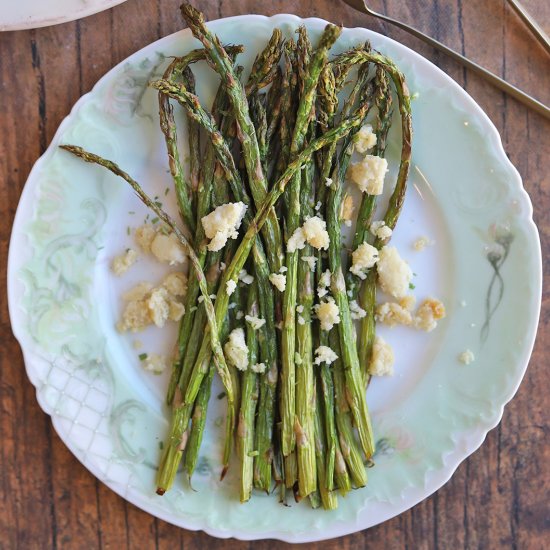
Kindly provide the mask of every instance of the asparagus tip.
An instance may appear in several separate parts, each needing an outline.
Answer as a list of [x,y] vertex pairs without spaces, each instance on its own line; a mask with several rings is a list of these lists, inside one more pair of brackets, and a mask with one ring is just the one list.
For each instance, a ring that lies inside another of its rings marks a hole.
[[160,487],[159,486],[156,490],[156,494],[160,496],[163,496],[165,493],[165,489]]

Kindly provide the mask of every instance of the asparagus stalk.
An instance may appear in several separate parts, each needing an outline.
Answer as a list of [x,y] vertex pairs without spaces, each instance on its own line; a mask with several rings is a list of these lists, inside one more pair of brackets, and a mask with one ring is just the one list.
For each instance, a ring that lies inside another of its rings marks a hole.
[[[182,14],[194,36],[202,42],[209,56],[209,62],[220,76],[224,84],[232,106],[237,125],[237,136],[242,146],[244,159],[248,175],[250,189],[255,203],[258,210],[265,199],[268,189],[267,181],[262,166],[258,142],[253,124],[250,117],[248,104],[243,88],[236,75],[227,53],[222,46],[218,38],[207,29],[203,16],[198,10],[188,4],[182,4],[181,9]],[[263,232],[266,243],[267,253],[272,271],[277,273],[283,262],[281,230],[274,209],[268,212],[266,223]]]
[[[254,329],[248,324],[246,328],[246,340],[249,351],[249,362],[248,369],[242,375],[242,388],[237,433],[237,450],[241,462],[240,497],[240,502],[246,502],[250,499],[253,483],[253,467],[254,459],[252,454],[254,441],[254,418],[258,397],[258,377],[252,368],[258,361],[258,340]],[[257,283],[253,282],[249,291],[247,312],[250,316],[258,317],[259,309]]]
[[214,358],[214,362],[226,389],[229,401],[233,401],[233,391],[229,374],[218,335],[218,325],[213,304],[208,293],[207,283],[199,260],[192,246],[170,216],[163,211],[144,191],[141,186],[115,163],[86,151],[80,147],[72,145],[61,145],[60,147],[87,162],[100,165],[126,181],[133,189],[142,202],[156,214],[174,233],[188,255],[199,283],[199,287],[204,300],[210,331],[210,343]]
[[[215,308],[217,320],[221,323],[225,317],[229,299],[225,291],[227,281],[231,280],[235,281],[247,258],[256,239],[258,232],[266,221],[270,211],[284,192],[287,184],[295,173],[308,159],[311,155],[334,140],[339,140],[360,124],[365,114],[364,108],[360,107],[355,114],[321,136],[312,141],[289,165],[270,191],[266,199],[250,224],[235,254],[231,263],[224,272],[217,295]],[[208,326],[185,394],[180,396],[180,404],[174,408],[170,431],[168,448],[171,452],[166,452],[159,468],[158,484],[157,493],[162,494],[171,487],[182,454],[178,450],[189,419],[188,405],[193,403],[195,399],[203,379],[207,372],[211,355],[210,346],[210,330]]]
[[[338,441],[341,453],[344,460],[348,467],[349,473],[355,487],[364,487],[367,483],[367,477],[366,470],[361,457],[361,449],[357,443],[353,427],[353,419],[347,397],[346,382],[344,369],[342,361],[339,359],[333,364],[332,373],[334,385],[335,409],[335,415],[338,434]],[[339,357],[341,357],[340,344],[338,336],[336,331],[332,331],[330,339],[331,347]]]
[[[325,435],[323,428],[323,420],[321,407],[317,405],[315,413],[315,446],[317,470],[318,482],[318,488],[324,509],[329,510],[337,509],[337,495],[329,488],[330,481],[327,477],[327,467],[326,463],[327,457],[327,451]],[[317,387],[317,401],[320,402],[319,395],[320,391]]]
[[[297,289],[298,251],[286,253],[287,282],[283,300],[283,328],[281,348],[282,354],[280,406],[280,413],[282,424],[282,451],[284,456],[288,456],[295,446],[294,420],[295,412],[295,366],[296,324],[295,311],[297,295]],[[303,77],[303,93],[300,100],[290,148],[290,154],[292,159],[303,146],[313,111],[319,77],[328,57],[328,51],[337,39],[341,32],[341,28],[331,25],[327,25],[316,50],[307,66],[307,71]],[[300,225],[300,190],[301,176],[297,173],[290,184],[289,191],[289,209],[287,217],[287,239]]]
[[[315,408],[315,385],[313,367],[311,309],[313,306],[313,275],[309,265],[304,261],[299,261],[297,271],[299,291],[299,304],[301,311],[296,329],[296,399],[295,430],[297,451],[298,473],[298,489],[300,497],[304,497],[316,490],[317,484],[316,458],[314,442]],[[313,215],[313,208],[311,203],[313,195],[314,164],[311,160],[302,174],[303,181],[301,192],[302,216],[303,220]],[[312,250],[308,244],[300,253],[300,257],[312,255]]]

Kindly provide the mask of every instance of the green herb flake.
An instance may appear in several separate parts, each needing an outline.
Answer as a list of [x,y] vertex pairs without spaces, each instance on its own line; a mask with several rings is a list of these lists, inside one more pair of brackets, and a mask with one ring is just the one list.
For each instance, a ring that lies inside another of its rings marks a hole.
[[146,360],[148,356],[147,353],[142,353],[138,356],[141,361],[142,361]]
[[225,396],[226,398],[226,392],[222,392],[218,394],[217,399],[220,400],[224,398]]
[[409,283],[409,289],[414,290],[416,287],[417,286],[412,283]]
[[164,195],[166,196],[169,192],[169,188],[167,187],[165,190]]

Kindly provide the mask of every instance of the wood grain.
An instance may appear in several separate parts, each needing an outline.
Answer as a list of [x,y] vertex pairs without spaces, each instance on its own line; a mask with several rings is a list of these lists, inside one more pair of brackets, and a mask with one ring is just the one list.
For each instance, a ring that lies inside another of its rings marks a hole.
[[[207,0],[194,2],[210,18],[249,13],[273,14],[283,12],[322,17],[347,26],[365,26],[403,42],[436,63],[468,90],[492,119],[502,136],[505,150],[521,174],[534,205],[534,217],[540,231],[545,271],[543,299],[538,336],[528,371],[517,395],[505,409],[503,420],[477,452],[464,462],[443,489],[411,510],[375,528],[333,541],[305,546],[313,548],[440,549],[544,549],[550,544],[550,522],[548,508],[550,461],[547,378],[550,330],[550,124],[417,40],[356,12],[337,0]],[[121,548],[135,549],[253,548],[260,550],[282,545],[273,541],[250,543],[215,540],[204,534],[182,530],[155,519],[122,500],[93,477],[61,443],[35,399],[34,390],[26,376],[19,346],[10,332],[6,293],[0,294],[0,337],[3,343],[0,370],[0,479],[3,504],[0,509],[0,548],[44,549]],[[118,7],[83,20],[49,28],[0,34],[0,279],[5,289],[8,243],[19,196],[32,165],[42,153],[76,100],[116,63],[152,41],[182,28],[177,9],[180,0],[129,0]],[[389,1],[372,1],[373,7],[419,27],[550,104],[550,60],[503,0],[487,2],[457,0]],[[545,30],[550,32],[550,3],[538,0],[523,1]]]

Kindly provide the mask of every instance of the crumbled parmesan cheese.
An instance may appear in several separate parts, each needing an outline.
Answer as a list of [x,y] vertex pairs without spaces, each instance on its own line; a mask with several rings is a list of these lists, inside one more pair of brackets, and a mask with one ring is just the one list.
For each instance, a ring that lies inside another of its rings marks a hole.
[[315,216],[306,220],[302,228],[307,242],[316,249],[320,249],[327,250],[329,246],[330,241],[328,233],[326,230],[326,222],[317,216]]
[[130,331],[135,332],[145,329],[149,324],[154,324],[159,327],[163,327],[167,320],[179,321],[185,312],[183,304],[177,300],[178,294],[169,290],[174,290],[182,295],[182,281],[175,276],[180,274],[170,274],[160,286],[154,289],[150,283],[141,283],[123,295],[123,299],[127,302],[120,321],[117,325],[119,331]]
[[382,194],[385,175],[388,170],[388,164],[386,159],[381,157],[370,155],[366,155],[362,161],[351,165],[348,171],[348,175],[353,182],[357,184],[358,188],[363,192],[373,195],[378,195]]
[[365,317],[366,315],[366,311],[362,308],[360,306],[357,302],[356,300],[353,300],[349,302],[349,306],[352,320],[356,320],[361,319]]
[[148,354],[143,361],[143,368],[147,371],[151,372],[155,374],[159,374],[163,373],[167,366],[167,359],[165,356],[156,354]]
[[241,320],[244,316],[244,312],[242,310],[238,310],[236,314],[236,318],[237,320]]
[[412,311],[416,303],[416,299],[414,295],[410,294],[403,297],[399,300],[399,305],[405,309],[409,311]]
[[151,243],[151,251],[158,261],[171,265],[182,264],[186,262],[186,255],[183,247],[174,233],[167,235],[158,232]]
[[170,297],[168,292],[163,286],[152,290],[149,297],[146,301],[146,304],[150,312],[150,315],[153,322],[157,327],[162,328],[168,319],[170,311]]
[[298,315],[297,320],[298,324],[301,325],[305,325],[306,322],[304,318],[300,315]]
[[314,363],[319,366],[322,363],[326,363],[328,366],[338,359],[338,355],[328,346],[319,346],[315,351],[315,355],[316,355]]
[[376,320],[392,328],[398,324],[408,326],[412,324],[413,319],[410,311],[406,309],[397,303],[387,302],[388,303],[383,303],[377,306],[376,311]]
[[444,318],[446,313],[444,304],[439,300],[432,298],[428,298],[421,303],[414,318],[414,324],[415,328],[429,332],[436,328],[437,324],[437,320]]
[[373,346],[373,351],[371,361],[369,367],[369,373],[374,376],[386,376],[384,375],[392,376],[394,371],[393,367],[394,363],[394,355],[391,346],[383,340],[380,336],[376,336]]
[[244,330],[241,328],[236,328],[229,334],[229,338],[224,347],[225,354],[229,362],[239,370],[246,371],[248,366],[248,348],[246,344]]
[[332,185],[333,181],[331,178],[327,177],[325,179],[325,184],[328,188],[329,187]]
[[357,133],[354,139],[354,147],[356,152],[363,154],[376,145],[377,141],[377,137],[373,130],[372,126],[369,124],[364,124]]
[[122,254],[113,259],[112,266],[112,270],[115,275],[120,276],[126,272],[137,260],[137,254],[135,250],[129,248]]
[[412,271],[408,264],[400,257],[398,252],[395,247],[386,246],[381,249],[377,266],[377,270],[379,278],[379,283],[383,291],[397,298],[403,298],[408,292],[410,282],[412,278]]
[[382,240],[390,238],[393,232],[391,228],[385,224],[386,223],[382,220],[372,222],[369,229],[372,234],[376,237]]
[[226,267],[226,266],[225,262],[222,261],[221,263],[220,261],[219,268],[221,272],[225,271]]
[[335,302],[333,298],[328,298],[327,301],[322,302],[315,306],[316,313],[321,325],[321,329],[325,331],[330,331],[334,325],[340,323],[339,309]]
[[185,308],[183,304],[179,302],[173,301],[169,301],[169,310],[168,319],[176,322],[180,321],[183,316],[185,312]]
[[469,365],[470,364],[475,360],[475,357],[472,351],[468,349],[466,349],[466,350],[459,354],[458,356],[458,360],[465,365]]
[[342,202],[340,218],[345,221],[351,221],[353,214],[355,210],[354,200],[351,195],[346,195]]
[[315,206],[315,211],[319,211],[321,209],[322,205],[321,201],[318,201]]
[[258,364],[251,365],[251,370],[256,373],[261,374],[265,373],[266,367],[265,363],[256,363]]
[[288,270],[288,268],[284,265],[280,267],[279,272],[282,273],[286,273]]
[[345,219],[344,224],[346,227],[351,227],[352,225],[352,220],[346,220]]
[[306,220],[303,225],[295,230],[287,242],[287,252],[291,253],[304,248],[306,243],[306,242],[315,248],[327,250],[330,242],[329,236],[326,230],[326,222],[317,216],[315,216]]
[[153,286],[150,282],[142,282],[137,285],[122,295],[124,301],[128,302],[141,300],[143,298],[152,290]]
[[254,279],[254,277],[253,276],[248,274],[246,270],[244,270],[244,269],[240,271],[238,275],[238,279],[245,284],[249,285],[253,283]]
[[412,246],[415,251],[421,251],[432,244],[433,244],[431,240],[427,237],[424,236],[420,237],[414,241]]
[[249,323],[253,330],[257,330],[261,328],[266,322],[266,320],[253,316],[249,315],[245,315],[245,321]]
[[187,289],[187,278],[185,274],[178,272],[174,272],[167,275],[163,281],[162,285],[172,296],[177,297],[182,297],[186,295]]
[[138,245],[142,250],[143,252],[148,253],[151,251],[151,245],[156,235],[156,230],[152,224],[145,224],[135,229],[135,240]]
[[226,283],[226,293],[228,296],[232,295],[235,290],[237,286],[237,283],[233,280],[228,280]]
[[306,262],[309,266],[311,270],[311,271],[315,271],[316,261],[317,263],[317,258],[314,256],[303,256],[302,255],[301,260]]
[[286,275],[279,273],[273,273],[269,275],[269,279],[273,286],[279,290],[280,292],[284,292],[286,288]]
[[352,265],[349,270],[353,274],[363,280],[366,278],[366,272],[378,262],[379,258],[379,253],[377,248],[363,241],[352,254]]
[[331,283],[331,273],[328,268],[321,276],[318,284],[317,291],[318,297],[321,298],[328,294],[328,289]]
[[234,239],[238,238],[238,231],[248,206],[241,202],[224,204],[219,206],[213,211],[201,219],[202,224],[207,238],[211,239],[207,248],[211,251],[217,251],[223,248],[229,238]]
[[304,309],[304,306],[303,305],[300,305],[296,306],[296,312],[299,313],[303,313]]
[[306,240],[305,235],[302,228],[298,227],[293,233],[287,242],[287,252],[292,253],[305,247]]

